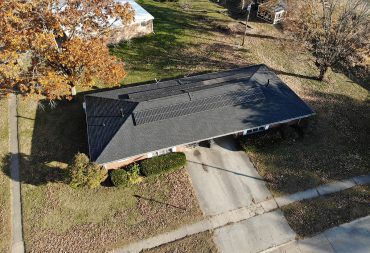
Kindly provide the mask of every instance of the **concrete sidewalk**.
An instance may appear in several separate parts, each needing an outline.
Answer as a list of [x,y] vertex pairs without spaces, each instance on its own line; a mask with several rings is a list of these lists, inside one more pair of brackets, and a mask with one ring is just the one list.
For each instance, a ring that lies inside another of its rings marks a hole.
[[9,98],[9,151],[11,154],[11,161],[10,165],[11,175],[11,208],[12,230],[12,242],[11,253],[23,253],[25,249],[24,248],[23,235],[22,222],[21,199],[21,195],[20,174],[19,167],[20,169],[19,154],[18,139],[17,106],[17,102],[15,94],[11,94]]
[[281,244],[294,240],[296,235],[294,231],[288,225],[283,214],[280,210],[279,210],[253,217],[249,219],[223,227],[215,230],[214,235],[214,240],[219,249],[220,252],[245,253],[256,253]]
[[263,251],[263,253],[370,253],[370,215],[345,224],[329,229],[322,233],[314,237],[292,242],[282,246]]
[[[232,243],[231,247],[235,247],[235,245],[242,245],[244,252],[263,252],[286,253],[316,253],[325,252],[332,253],[328,239],[322,235],[312,238],[300,241],[295,241],[295,235],[287,224],[280,211],[274,211],[279,207],[273,198],[262,202],[233,210],[230,210],[220,214],[209,216],[197,223],[185,226],[173,231],[162,234],[140,241],[135,242],[113,251],[117,253],[136,253],[142,250],[156,247],[192,235],[210,230],[216,230],[217,239],[217,243],[222,251],[229,253],[228,244]],[[285,196],[287,204],[291,203],[294,199],[306,199],[308,193],[317,189],[310,189],[305,192]],[[369,182],[369,176],[362,176],[352,179],[359,185],[364,184]],[[310,251],[300,251],[306,247],[312,247],[316,247]],[[364,218],[364,225],[369,226],[370,221]],[[329,184],[321,186],[327,188],[334,184]],[[334,185],[336,189],[339,191],[342,190]],[[320,252],[317,248],[321,248]]]

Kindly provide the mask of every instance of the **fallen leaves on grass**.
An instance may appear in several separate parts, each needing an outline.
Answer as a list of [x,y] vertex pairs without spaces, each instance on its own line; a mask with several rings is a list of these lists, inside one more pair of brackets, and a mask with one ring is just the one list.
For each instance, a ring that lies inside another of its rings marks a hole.
[[[31,234],[26,235],[28,240],[27,249],[32,252],[100,252],[118,247],[131,242],[140,240],[175,228],[184,224],[194,222],[201,218],[202,214],[197,203],[189,178],[184,169],[156,178],[140,184],[134,192],[139,196],[134,207],[126,209],[122,208],[113,212],[100,223],[77,224],[71,227],[64,232],[58,232],[58,228],[50,229],[43,229],[38,226],[33,226]],[[52,200],[54,204],[52,208],[63,208],[62,206],[54,207],[59,204],[58,199],[54,199],[59,195],[51,190],[47,194],[48,201]],[[48,187],[54,188],[58,191],[62,191],[63,187],[59,188],[57,184],[52,184]],[[102,202],[101,205],[109,205],[109,202],[106,203]],[[50,205],[46,205],[45,208],[50,208]],[[84,198],[83,193],[80,198]],[[116,196],[124,198],[126,196]]]

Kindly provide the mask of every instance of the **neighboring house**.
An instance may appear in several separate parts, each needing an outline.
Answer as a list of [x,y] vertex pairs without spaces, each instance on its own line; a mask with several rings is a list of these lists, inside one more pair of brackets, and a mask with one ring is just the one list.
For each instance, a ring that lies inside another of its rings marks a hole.
[[266,130],[284,123],[292,123],[304,118],[314,115],[313,110],[304,102],[270,70],[264,65],[252,66],[215,73],[206,74],[155,83],[127,87],[85,95],[85,105],[89,150],[91,160],[104,165],[107,169],[116,168],[135,161],[170,152],[182,150],[188,145],[222,136],[238,134],[250,134]]
[[257,2],[261,2],[258,5],[257,17],[258,17],[266,21],[270,22],[274,24],[280,23],[284,18],[286,14],[287,9],[287,5],[285,0],[263,0]]
[[118,43],[122,41],[128,40],[135,37],[139,37],[153,33],[153,23],[154,17],[141,6],[133,0],[114,0],[117,2],[122,4],[129,3],[132,7],[135,12],[134,21],[128,24],[124,24],[119,20],[113,23],[112,30],[109,40],[112,44]]
[[[142,7],[137,3],[133,0],[115,0],[116,3],[124,4],[129,3],[134,11],[135,13],[133,21],[127,24],[123,24],[121,19],[116,17],[110,17],[109,22],[111,30],[108,36],[108,44],[115,44],[135,37],[139,37],[150,34],[154,32],[153,23],[154,17]],[[64,0],[60,0],[60,9],[63,10],[66,8],[65,2]],[[69,36],[71,32],[65,28],[63,29],[65,34]],[[78,35],[81,28],[78,26],[75,32]],[[95,33],[91,35],[96,35]]]

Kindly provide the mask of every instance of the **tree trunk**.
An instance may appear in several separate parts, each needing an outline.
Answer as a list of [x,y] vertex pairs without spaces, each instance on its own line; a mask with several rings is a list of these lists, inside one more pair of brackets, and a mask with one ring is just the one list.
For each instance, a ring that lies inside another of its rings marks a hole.
[[321,81],[323,80],[326,73],[328,69],[328,67],[326,66],[320,66],[319,69],[320,69],[320,73],[317,79],[320,81]]

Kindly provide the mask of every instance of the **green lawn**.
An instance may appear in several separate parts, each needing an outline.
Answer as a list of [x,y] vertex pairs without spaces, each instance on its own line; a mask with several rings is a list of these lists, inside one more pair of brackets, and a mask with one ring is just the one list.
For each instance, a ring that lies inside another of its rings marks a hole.
[[363,186],[358,186],[344,191],[313,199],[294,203],[283,207],[284,214],[289,224],[299,236],[312,236],[325,230],[364,216],[370,215],[370,207],[369,203],[370,197],[370,185],[365,185]]
[[225,68],[230,68],[245,64],[251,63],[251,54],[246,50],[242,48],[237,48],[233,36],[218,32],[234,21],[229,17],[220,13],[223,9],[207,0],[193,1],[187,1],[191,7],[189,10],[183,10],[178,2],[172,2],[162,3],[149,0],[137,1],[155,17],[154,24],[154,28],[155,34],[125,42],[111,49],[113,54],[123,59],[127,63],[128,77],[122,82],[126,84],[140,82],[157,79],[162,79],[170,78],[207,71],[216,71]]
[[209,231],[205,232],[186,237],[182,239],[148,250],[144,250],[143,253],[176,253],[174,252],[183,253],[187,252],[192,253],[217,253],[218,249],[213,241],[213,233]]
[[8,252],[10,248],[10,218],[10,180],[8,176],[8,164],[9,160],[8,153],[8,106],[8,102],[6,98],[0,98],[0,252]]

